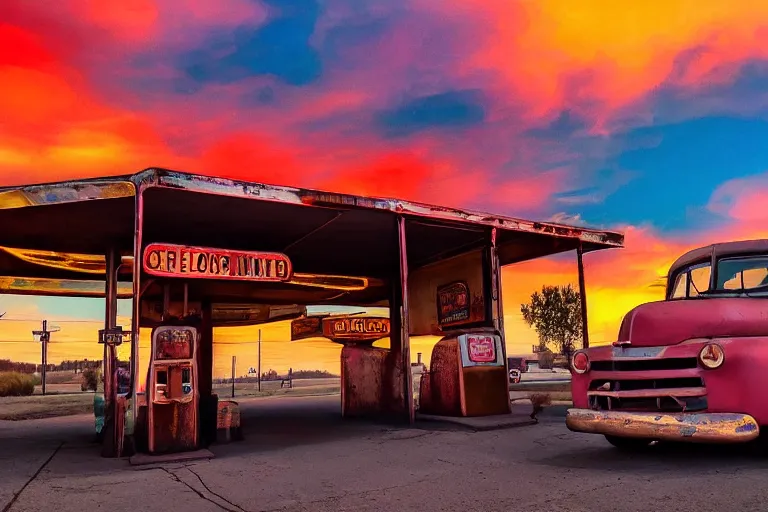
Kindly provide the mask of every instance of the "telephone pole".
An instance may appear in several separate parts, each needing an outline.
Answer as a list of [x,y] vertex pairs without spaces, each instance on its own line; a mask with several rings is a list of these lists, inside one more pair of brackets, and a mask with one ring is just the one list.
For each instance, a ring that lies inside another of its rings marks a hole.
[[46,391],[47,354],[47,350],[50,339],[50,334],[59,330],[58,328],[48,329],[48,320],[42,320],[42,330],[33,330],[33,336],[38,337],[41,343],[41,380],[42,394],[45,395]]
[[233,355],[232,358],[232,389],[231,393],[233,399],[235,396],[235,390],[236,368],[236,356]]
[[257,364],[258,378],[258,390],[260,393],[261,389],[261,329],[259,329],[258,334],[258,360]]

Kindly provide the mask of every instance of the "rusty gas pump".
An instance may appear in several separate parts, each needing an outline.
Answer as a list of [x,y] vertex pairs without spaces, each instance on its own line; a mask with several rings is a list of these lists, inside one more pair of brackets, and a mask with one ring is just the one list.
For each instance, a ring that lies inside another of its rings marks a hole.
[[490,256],[486,250],[476,250],[414,271],[411,275],[411,333],[444,335],[433,348],[429,370],[421,379],[419,393],[419,408],[421,413],[448,416],[486,416],[510,413],[508,377],[503,339],[502,316],[498,302],[498,286],[491,271]]
[[194,450],[198,448],[199,440],[199,429],[198,406],[199,402],[197,348],[199,340],[199,333],[196,327],[164,325],[154,328],[152,334],[152,351],[147,385],[148,403],[148,447],[150,453],[163,453]]

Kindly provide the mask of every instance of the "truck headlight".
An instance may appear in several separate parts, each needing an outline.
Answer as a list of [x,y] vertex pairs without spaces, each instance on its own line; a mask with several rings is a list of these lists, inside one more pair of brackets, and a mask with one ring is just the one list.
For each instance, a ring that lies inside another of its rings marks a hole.
[[573,371],[579,374],[583,374],[589,370],[590,364],[589,358],[586,352],[582,351],[577,351],[572,357],[571,364]]
[[725,358],[724,349],[719,344],[713,343],[708,343],[702,348],[699,354],[699,360],[702,366],[707,369],[715,369],[719,367],[723,364]]

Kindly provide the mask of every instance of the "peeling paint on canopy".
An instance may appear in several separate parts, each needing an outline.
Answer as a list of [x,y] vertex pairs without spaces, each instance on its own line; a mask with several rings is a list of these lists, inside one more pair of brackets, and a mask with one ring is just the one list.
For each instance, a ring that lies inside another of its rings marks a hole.
[[139,190],[154,187],[172,188],[207,194],[246,198],[300,205],[332,207],[364,208],[461,224],[472,224],[506,231],[531,233],[560,238],[575,239],[595,247],[586,250],[623,246],[624,238],[622,233],[550,223],[537,222],[483,213],[387,198],[372,198],[290,187],[253,183],[185,173],[156,168],[150,168],[134,175],[0,189],[0,209],[132,196]]
[[121,198],[135,196],[135,185],[128,179],[121,177],[113,180],[105,179],[26,186],[17,188],[0,189],[0,209],[18,208],[32,206],[69,203],[92,200]]

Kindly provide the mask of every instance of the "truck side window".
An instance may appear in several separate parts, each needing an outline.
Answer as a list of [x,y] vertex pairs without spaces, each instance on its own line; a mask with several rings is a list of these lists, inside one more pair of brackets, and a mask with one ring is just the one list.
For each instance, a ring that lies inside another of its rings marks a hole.
[[688,281],[688,273],[680,273],[676,279],[674,287],[674,291],[671,297],[672,299],[684,298],[686,297]]
[[702,292],[707,291],[709,288],[711,270],[709,265],[692,269],[691,268],[690,275],[691,284],[689,292],[689,296],[692,297],[698,296]]
[[709,290],[711,270],[711,266],[708,264],[699,264],[689,268],[678,274],[674,284],[673,291],[670,299],[677,299],[695,297]]

